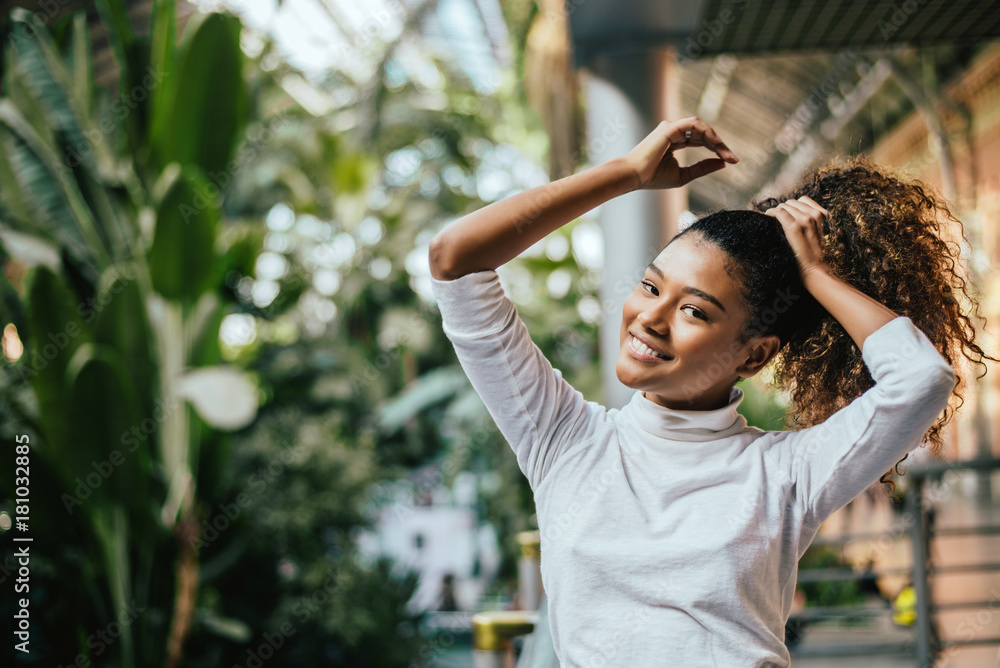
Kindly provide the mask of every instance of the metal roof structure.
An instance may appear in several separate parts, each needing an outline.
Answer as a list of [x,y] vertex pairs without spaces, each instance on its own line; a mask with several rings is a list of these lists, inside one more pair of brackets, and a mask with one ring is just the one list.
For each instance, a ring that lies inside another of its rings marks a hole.
[[872,48],[888,48],[902,44],[914,46],[965,46],[1000,37],[1000,4],[990,0],[687,0],[640,0],[628,3],[588,0],[566,0],[578,62],[583,62],[595,51],[632,51],[671,45],[689,57],[709,56],[725,53],[794,53]]
[[566,0],[576,64],[583,68],[596,58],[672,47],[680,65],[680,106],[683,115],[697,115],[709,122],[751,169],[725,170],[704,181],[694,181],[689,187],[689,208],[697,214],[724,207],[743,206],[755,196],[789,187],[804,170],[832,153],[857,153],[866,150],[916,107],[898,79],[908,76],[920,87],[942,86],[968,65],[976,55],[1000,39],[1000,2],[929,0],[639,0],[628,5],[604,0]]

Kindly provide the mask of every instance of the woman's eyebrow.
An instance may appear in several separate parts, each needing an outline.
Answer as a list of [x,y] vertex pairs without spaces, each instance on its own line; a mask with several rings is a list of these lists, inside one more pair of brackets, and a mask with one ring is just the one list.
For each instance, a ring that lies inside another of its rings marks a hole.
[[722,303],[713,296],[703,291],[693,287],[687,286],[682,289],[683,293],[695,295],[715,305],[725,313],[726,310]]
[[[727,311],[722,303],[712,295],[694,287],[686,286],[682,290],[683,293],[693,295],[712,303],[725,313]],[[647,268],[662,279],[666,277],[663,272],[654,262],[650,262]]]

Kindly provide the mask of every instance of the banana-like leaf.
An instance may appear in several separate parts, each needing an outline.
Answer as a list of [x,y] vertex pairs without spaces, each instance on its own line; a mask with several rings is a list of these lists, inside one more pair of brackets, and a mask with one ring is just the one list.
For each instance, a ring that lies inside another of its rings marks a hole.
[[221,214],[217,203],[205,179],[197,169],[188,168],[181,171],[167,189],[157,208],[156,223],[153,241],[148,254],[150,275],[154,289],[168,299],[180,302],[193,303],[211,284],[216,274],[216,258],[215,247],[216,231]]
[[[135,38],[128,12],[123,0],[97,0],[96,4],[98,12],[106,29],[112,49],[119,66],[119,71],[124,75],[129,65],[126,55],[126,49]],[[121,76],[119,80],[127,79],[127,76]],[[119,95],[123,94],[120,86],[119,86]]]
[[44,235],[82,260],[92,262],[101,270],[110,263],[105,241],[99,232],[93,215],[72,177],[72,171],[62,162],[58,153],[49,147],[9,99],[0,99],[0,215],[17,229],[30,233]]
[[[97,313],[94,328],[96,341],[115,350],[124,360],[137,400],[137,405],[143,416],[157,422],[157,415],[168,409],[154,404],[153,388],[158,387],[156,368],[157,361],[154,352],[154,336],[147,317],[144,296],[140,288],[138,277],[139,267],[132,265],[112,266],[101,278],[101,288],[95,306]],[[129,441],[153,442],[152,427],[144,427],[140,432],[131,436]]]
[[[66,373],[67,386],[70,390],[71,419],[74,429],[74,444],[66,456],[75,479],[82,479],[93,491],[94,512],[113,506],[123,506],[138,520],[148,525],[153,505],[148,496],[149,463],[152,439],[141,439],[136,437],[155,427],[155,417],[141,415],[125,359],[119,352],[107,346],[89,345],[79,349]],[[154,427],[143,421],[147,419],[153,422]]]
[[152,113],[151,128],[154,154],[162,167],[171,162],[200,167],[207,177],[218,183],[231,180],[227,170],[236,145],[242,134],[248,116],[249,96],[242,72],[245,59],[240,46],[241,25],[237,17],[221,14],[208,14],[204,18],[190,23],[179,52],[175,71]]
[[54,128],[49,125],[46,114],[37,98],[29,87],[23,70],[18,61],[25,57],[25,51],[37,52],[37,48],[33,43],[35,38],[26,26],[25,22],[21,21],[12,25],[9,39],[5,47],[3,77],[5,95],[12,101],[30,123],[44,143],[53,149],[56,145]]
[[[101,547],[105,573],[111,594],[114,617],[125,614],[130,608],[132,592],[131,562],[129,558],[129,523],[123,506],[119,505],[110,509],[107,514],[94,517],[93,522],[96,536]],[[110,662],[123,668],[134,668],[136,663],[134,650],[132,624],[120,624],[121,632],[118,642],[111,645],[111,654],[117,654],[118,660]]]
[[[37,17],[26,10],[16,8],[11,12],[12,28],[22,38],[12,42],[8,52],[12,57],[4,79],[11,84],[17,83],[16,89],[21,93],[15,100],[22,109],[29,106],[41,114],[40,120],[33,113],[32,122],[39,134],[49,140],[46,145],[56,152],[63,164],[70,169],[82,164],[89,169],[95,169],[94,153],[79,121],[88,115],[87,101],[90,96],[80,99],[74,97],[75,88],[71,73],[67,69],[50,34],[45,30]],[[39,120],[48,127],[45,131],[38,129]]]
[[152,91],[150,108],[155,109],[164,107],[175,82],[176,58],[176,31],[175,4],[174,0],[154,0],[150,28],[150,68],[154,74],[162,78],[163,82]]
[[65,375],[71,359],[81,345],[92,343],[94,337],[78,311],[86,305],[77,303],[59,276],[47,267],[39,266],[30,272],[27,281],[28,306],[27,311],[28,331],[20,334],[26,345],[26,350],[18,364],[18,372],[31,381],[37,397],[41,422],[45,430],[46,444],[56,466],[64,459],[65,452],[75,447],[74,433],[77,427],[67,417],[71,411],[71,399],[65,385]]
[[73,15],[72,38],[70,49],[71,60],[69,66],[72,76],[73,93],[71,97],[77,100],[79,105],[86,109],[90,109],[93,101],[94,79],[91,53],[90,36],[85,12],[79,12]]

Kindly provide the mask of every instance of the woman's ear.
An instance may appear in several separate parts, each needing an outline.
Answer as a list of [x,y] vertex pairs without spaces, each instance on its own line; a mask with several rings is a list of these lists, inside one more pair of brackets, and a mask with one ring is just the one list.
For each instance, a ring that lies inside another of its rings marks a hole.
[[776,335],[765,335],[751,338],[744,347],[745,361],[735,369],[737,373],[741,378],[749,378],[757,374],[763,367],[767,365],[780,349],[780,338]]

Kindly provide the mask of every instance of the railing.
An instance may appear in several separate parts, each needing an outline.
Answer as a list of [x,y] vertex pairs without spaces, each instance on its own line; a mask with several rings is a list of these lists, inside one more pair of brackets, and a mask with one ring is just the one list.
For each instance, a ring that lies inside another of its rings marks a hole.
[[[943,639],[938,636],[934,615],[939,612],[968,609],[996,609],[997,600],[973,600],[934,605],[929,578],[946,574],[1000,571],[1000,561],[936,567],[930,563],[931,540],[963,536],[984,536],[1000,534],[1000,524],[969,527],[935,528],[934,512],[924,505],[925,485],[931,481],[938,481],[949,471],[963,470],[987,473],[1000,469],[1000,459],[981,459],[967,461],[937,464],[909,470],[907,474],[911,484],[905,498],[909,529],[905,532],[858,533],[814,540],[813,545],[840,544],[861,540],[884,541],[911,540],[912,565],[908,567],[885,567],[859,572],[849,568],[820,568],[799,570],[798,582],[857,580],[896,575],[910,575],[916,596],[915,639],[907,642],[857,645],[845,644],[794,648],[797,656],[843,656],[865,654],[908,654],[916,658],[918,667],[931,666],[943,651],[964,646],[1000,644],[1000,637],[977,637],[965,639]],[[824,608],[807,608],[790,617],[790,621],[812,621],[824,619],[874,617],[891,613],[892,609],[874,609],[857,606],[837,606]]]
[[504,610],[479,612],[472,616],[473,638],[473,668],[515,668],[513,639],[533,633],[539,614],[538,610],[543,594],[540,566],[540,536],[538,531],[518,533],[522,555],[519,561],[518,574],[518,600],[522,610]]

